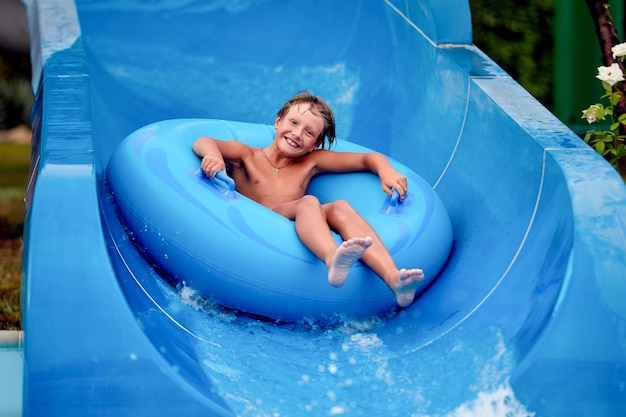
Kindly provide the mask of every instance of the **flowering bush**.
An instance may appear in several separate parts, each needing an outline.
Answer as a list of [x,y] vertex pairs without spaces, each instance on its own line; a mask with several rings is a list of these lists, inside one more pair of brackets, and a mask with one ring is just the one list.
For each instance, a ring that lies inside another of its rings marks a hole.
[[[582,117],[590,124],[596,123],[597,129],[588,131],[584,137],[584,141],[594,148],[597,152],[603,156],[618,170],[619,159],[626,156],[626,134],[621,132],[626,132],[626,114],[617,114],[616,108],[623,94],[622,89],[614,88],[616,84],[624,81],[624,74],[618,63],[613,63],[610,67],[602,66],[598,67],[598,75],[596,76],[602,83],[605,93],[601,98],[608,102],[606,106],[600,103],[592,104],[582,112]],[[613,58],[623,61],[626,54],[626,42],[611,47]]]

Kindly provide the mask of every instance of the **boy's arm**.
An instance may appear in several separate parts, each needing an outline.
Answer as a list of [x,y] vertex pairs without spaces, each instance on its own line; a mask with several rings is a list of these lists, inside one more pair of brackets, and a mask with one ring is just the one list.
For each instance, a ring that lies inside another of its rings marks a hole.
[[235,165],[239,164],[245,154],[250,149],[247,145],[233,140],[229,141],[223,141],[204,136],[197,139],[193,146],[193,150],[201,159],[201,167],[207,176],[215,176],[218,171],[226,171],[226,162]]
[[370,171],[378,175],[381,181],[382,190],[391,196],[392,188],[396,189],[400,195],[400,199],[404,199],[407,191],[408,184],[405,176],[394,169],[384,155],[376,152],[363,153],[341,152],[337,152],[325,150],[319,150],[314,153],[321,152],[316,157],[316,166],[319,172],[339,172],[362,171]]
[[408,187],[408,183],[405,175],[396,171],[385,156],[380,153],[373,152],[365,154],[365,162],[369,169],[378,175],[380,179],[383,191],[392,196],[392,189],[396,189],[400,196],[401,201],[405,198]]

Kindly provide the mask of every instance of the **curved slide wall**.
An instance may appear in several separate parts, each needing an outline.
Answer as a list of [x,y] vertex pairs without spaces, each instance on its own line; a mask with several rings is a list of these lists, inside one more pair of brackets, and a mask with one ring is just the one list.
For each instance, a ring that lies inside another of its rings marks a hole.
[[[626,260],[626,191],[620,178],[601,159],[472,44],[469,2],[449,0],[395,1],[154,1],[32,0],[27,2],[32,41],[33,77],[37,98],[34,111],[33,174],[27,198],[23,298],[25,340],[24,415],[213,415],[220,416],[369,415],[457,416],[462,415],[612,416],[626,413],[626,306]],[[271,323],[235,314],[200,300],[190,291],[177,292],[166,284],[137,252],[112,209],[103,170],[116,145],[132,131],[153,121],[193,116],[270,124],[284,101],[303,88],[325,97],[336,112],[339,137],[374,148],[406,164],[431,183],[448,209],[454,228],[454,247],[445,269],[425,293],[408,308],[389,316],[360,320],[340,319],[325,323]]]

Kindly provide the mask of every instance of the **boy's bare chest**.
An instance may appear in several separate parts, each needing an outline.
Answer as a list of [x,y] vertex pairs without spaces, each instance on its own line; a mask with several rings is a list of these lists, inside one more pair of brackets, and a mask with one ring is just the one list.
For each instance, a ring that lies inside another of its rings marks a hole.
[[243,165],[234,169],[231,173],[231,175],[235,181],[237,191],[246,196],[270,208],[283,203],[301,198],[305,194],[310,178],[303,170],[290,166],[279,169],[277,173],[275,168],[254,165]]

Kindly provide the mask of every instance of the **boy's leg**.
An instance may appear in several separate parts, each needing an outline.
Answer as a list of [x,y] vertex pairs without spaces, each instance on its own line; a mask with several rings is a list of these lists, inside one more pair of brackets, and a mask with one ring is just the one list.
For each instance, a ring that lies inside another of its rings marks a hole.
[[304,245],[327,265],[329,271],[328,276],[329,283],[334,286],[342,286],[352,266],[364,253],[373,240],[369,237],[358,237],[344,241],[341,245],[337,245],[332,235],[326,216],[325,209],[314,196],[305,196],[298,200],[284,204],[273,209],[278,213],[290,219],[295,221],[296,232]]
[[[307,195],[300,199],[274,208],[276,212],[296,222],[296,230],[300,238],[307,247],[329,267],[329,282],[336,286],[342,285],[353,263],[360,259],[382,278],[387,285],[394,293],[399,306],[407,306],[412,302],[416,291],[424,277],[423,273],[420,269],[398,270],[395,262],[377,234],[367,221],[345,201],[337,201],[321,205],[315,197]],[[337,245],[331,233],[331,229],[339,233],[345,241],[341,246]]]
[[313,196],[306,195],[297,200],[286,203],[274,208],[274,211],[294,221],[295,221],[296,232],[307,248],[323,261],[329,258],[337,251],[337,244],[332,236],[329,226],[326,220],[326,216],[319,201]]
[[345,201],[336,201],[323,205],[327,224],[336,231],[346,240],[369,236],[372,240],[371,245],[360,259],[382,278],[387,285],[394,293],[399,305],[406,306],[412,302],[416,291],[424,277],[422,270],[418,269],[398,269],[391,255],[375,231],[368,222]]

